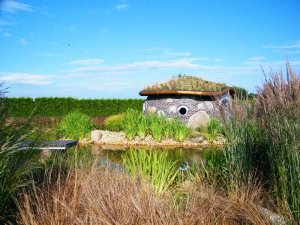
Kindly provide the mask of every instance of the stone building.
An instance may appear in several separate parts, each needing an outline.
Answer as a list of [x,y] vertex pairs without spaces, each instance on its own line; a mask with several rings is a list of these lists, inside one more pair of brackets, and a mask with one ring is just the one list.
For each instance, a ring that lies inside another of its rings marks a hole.
[[179,76],[179,77],[167,82],[152,86],[146,88],[139,93],[142,96],[147,96],[142,110],[146,113],[156,113],[163,116],[169,117],[176,117],[178,118],[190,127],[194,129],[203,125],[206,125],[211,117],[224,118],[229,118],[231,114],[232,98],[234,96],[235,92],[234,88],[228,87],[224,84],[215,83],[202,80],[201,78],[186,76]]

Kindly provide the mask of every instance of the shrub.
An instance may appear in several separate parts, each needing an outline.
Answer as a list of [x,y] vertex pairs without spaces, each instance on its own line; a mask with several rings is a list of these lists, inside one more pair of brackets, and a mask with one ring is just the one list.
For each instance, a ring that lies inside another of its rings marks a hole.
[[141,111],[144,100],[142,99],[86,99],[64,98],[47,98],[46,97],[33,99],[31,98],[5,98],[9,106],[9,116],[14,117],[29,117],[34,109],[34,115],[51,117],[55,116],[62,117],[73,111],[78,111],[92,117],[99,116],[109,116],[125,112],[129,109],[133,109],[139,111]]
[[65,137],[75,139],[80,139],[87,138],[93,126],[92,122],[90,118],[84,114],[79,112],[72,112],[63,118],[61,122],[59,123],[58,128],[59,132]]
[[105,127],[105,129],[112,131],[119,131],[124,130],[125,124],[125,115],[123,114],[116,114],[118,115],[113,115],[106,118],[104,123]]

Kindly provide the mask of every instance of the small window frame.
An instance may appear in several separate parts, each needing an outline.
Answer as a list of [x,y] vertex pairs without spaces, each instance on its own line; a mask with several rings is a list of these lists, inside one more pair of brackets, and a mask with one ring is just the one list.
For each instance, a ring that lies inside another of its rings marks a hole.
[[[188,113],[189,109],[187,106],[182,105],[177,108],[177,113],[178,111],[179,115],[184,116]],[[185,109],[185,113],[183,113],[182,114],[181,109]]]

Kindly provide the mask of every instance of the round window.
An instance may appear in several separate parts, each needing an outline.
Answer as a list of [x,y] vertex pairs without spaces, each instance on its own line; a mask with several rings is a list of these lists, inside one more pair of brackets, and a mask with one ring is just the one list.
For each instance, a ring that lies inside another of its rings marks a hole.
[[184,115],[188,112],[188,108],[185,106],[180,106],[178,109],[178,111],[180,115]]

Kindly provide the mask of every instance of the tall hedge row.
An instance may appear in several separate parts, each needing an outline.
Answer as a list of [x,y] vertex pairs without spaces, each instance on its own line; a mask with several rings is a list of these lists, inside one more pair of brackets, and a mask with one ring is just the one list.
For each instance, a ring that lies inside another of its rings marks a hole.
[[142,99],[86,99],[64,98],[38,98],[34,99],[30,98],[6,98],[7,103],[9,116],[14,117],[28,117],[32,114],[35,116],[44,116],[48,117],[53,116],[63,116],[73,111],[79,111],[89,116],[107,116],[116,114],[124,112],[128,109],[133,109],[141,111],[144,100]]

